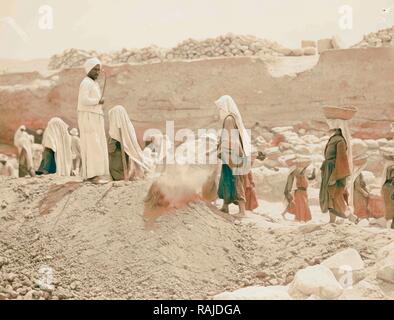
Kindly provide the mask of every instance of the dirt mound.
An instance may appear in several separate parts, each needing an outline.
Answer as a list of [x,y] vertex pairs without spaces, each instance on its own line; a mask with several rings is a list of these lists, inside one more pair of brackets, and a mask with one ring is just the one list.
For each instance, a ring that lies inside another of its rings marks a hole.
[[[250,264],[254,244],[247,227],[236,225],[220,216],[215,208],[208,207],[202,202],[192,204],[183,209],[156,217],[152,228],[148,226],[143,213],[143,199],[151,182],[115,183],[99,186],[81,183],[73,192],[59,195],[59,185],[70,181],[50,177],[2,180],[2,208],[0,212],[0,257],[4,262],[0,272],[0,288],[8,298],[28,297],[39,298],[118,298],[122,299],[171,298],[206,298],[227,288],[235,288],[248,278],[253,269]],[[49,202],[53,195],[58,196],[58,204],[45,215],[40,215],[40,208],[49,191]],[[38,282],[45,276],[45,272],[51,274],[53,288],[47,288]]]
[[[38,178],[10,179],[0,178],[0,299],[209,299],[224,291],[230,291],[249,286],[285,286],[292,282],[297,271],[315,265],[347,248],[355,248],[365,263],[366,281],[386,292],[386,298],[393,298],[393,289],[376,277],[375,265],[379,250],[394,241],[394,234],[392,230],[348,224],[329,225],[317,217],[322,215],[314,211],[314,221],[305,225],[281,220],[279,211],[264,201],[256,214],[248,213],[248,218],[237,224],[230,216],[224,216],[213,207],[200,202],[191,203],[187,207],[153,217],[144,215],[144,198],[152,181],[116,182],[100,186],[62,178],[46,176]],[[44,216],[39,213],[43,199],[48,199],[53,204],[58,201]],[[61,185],[65,185],[65,192],[59,192]]]

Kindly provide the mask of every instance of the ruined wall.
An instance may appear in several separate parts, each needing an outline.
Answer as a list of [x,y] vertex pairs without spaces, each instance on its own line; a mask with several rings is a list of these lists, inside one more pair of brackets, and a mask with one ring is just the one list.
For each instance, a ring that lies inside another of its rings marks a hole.
[[[169,62],[139,65],[124,65],[107,68],[106,110],[120,103],[126,107],[138,131],[148,127],[164,128],[165,120],[170,119],[174,120],[177,128],[183,127],[196,128],[216,125],[214,101],[223,94],[229,94],[237,101],[247,125],[253,125],[257,121],[266,126],[292,125],[299,124],[308,127],[319,127],[325,122],[320,106],[327,105],[350,104],[358,107],[360,111],[352,122],[355,136],[375,138],[388,135],[390,123],[394,121],[394,48],[370,48],[326,51],[322,54],[318,63],[313,69],[301,73],[294,77],[286,76],[275,79],[271,76],[264,61],[250,57],[212,59],[188,62]],[[33,127],[43,127],[52,116],[59,116],[72,126],[77,126],[76,108],[79,84],[84,75],[83,69],[65,69],[50,78],[43,78],[38,73],[0,75],[0,143],[11,143],[14,131],[19,125],[24,124]]]

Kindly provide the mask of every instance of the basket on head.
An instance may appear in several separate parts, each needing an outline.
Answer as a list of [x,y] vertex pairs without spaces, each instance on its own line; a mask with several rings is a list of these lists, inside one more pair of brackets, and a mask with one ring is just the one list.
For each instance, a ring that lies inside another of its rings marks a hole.
[[340,106],[342,107],[336,106],[326,106],[322,108],[324,114],[327,119],[337,119],[348,120],[352,119],[357,112],[358,110],[356,107],[352,106]]

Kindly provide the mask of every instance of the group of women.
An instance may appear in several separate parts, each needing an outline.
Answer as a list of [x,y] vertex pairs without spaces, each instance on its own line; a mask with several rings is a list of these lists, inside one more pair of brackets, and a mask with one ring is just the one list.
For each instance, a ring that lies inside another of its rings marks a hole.
[[[255,210],[258,206],[251,166],[256,159],[264,160],[264,155],[253,150],[251,140],[235,101],[229,96],[223,96],[215,102],[220,116],[222,129],[218,142],[218,155],[222,163],[217,196],[224,201],[221,211],[229,213],[229,205],[234,204],[239,207],[239,215],[244,216],[246,210]],[[331,136],[327,143],[324,154],[325,159],[321,168],[321,181],[319,198],[322,212],[329,213],[331,224],[339,217],[357,222],[358,218],[349,209],[349,182],[351,178],[353,168],[351,152],[351,147],[348,130],[341,120],[328,120]],[[32,164],[31,147],[32,141],[26,133],[24,126],[19,129],[15,136],[15,144],[18,148],[20,176],[53,173],[64,176],[68,176],[79,171],[74,164],[78,147],[68,130],[68,125],[59,118],[54,118],[49,121],[44,134],[42,144],[44,148],[41,165],[35,173]],[[109,125],[108,154],[109,171],[113,180],[133,179],[141,177],[152,169],[152,161],[142,149],[138,142],[135,130],[124,107],[117,106],[108,111]],[[315,172],[310,176],[306,176],[306,169],[312,164],[308,158],[298,157],[293,163],[294,167],[289,176],[285,189],[285,197],[287,201],[287,206],[283,214],[287,212],[294,215],[296,221],[308,222],[312,217],[309,207],[307,189],[309,180],[315,179]],[[387,221],[393,219],[394,207],[394,157],[385,168],[385,179],[382,189],[385,205]],[[355,194],[355,208],[358,204],[357,196],[362,192],[368,192],[358,177],[350,186],[350,192]],[[163,140],[157,147],[163,148]],[[360,185],[365,188],[360,191]],[[394,228],[394,221],[390,227]]]

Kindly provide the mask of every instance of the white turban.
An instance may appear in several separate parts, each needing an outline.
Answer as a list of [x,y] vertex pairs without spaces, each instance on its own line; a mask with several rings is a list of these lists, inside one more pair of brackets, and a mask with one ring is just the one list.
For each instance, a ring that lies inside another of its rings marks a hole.
[[96,65],[100,65],[101,67],[101,61],[97,58],[90,58],[85,62],[84,66],[86,73],[86,74],[90,74],[89,73]]

